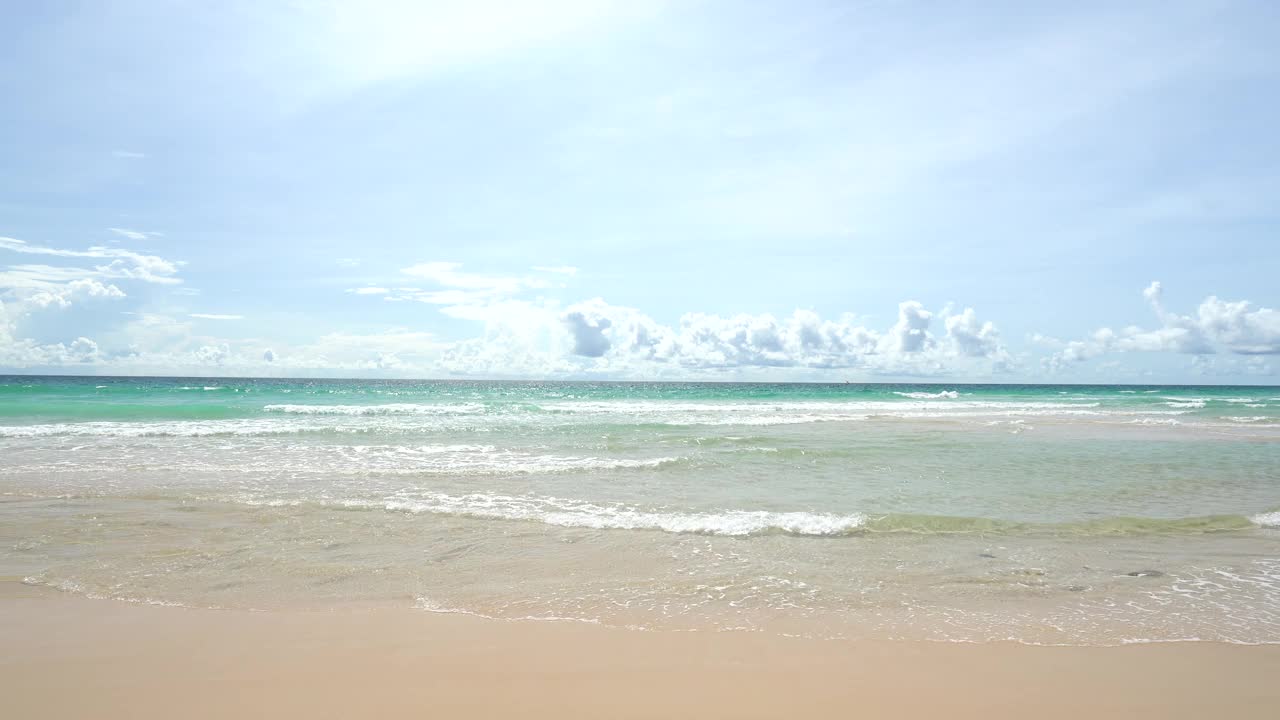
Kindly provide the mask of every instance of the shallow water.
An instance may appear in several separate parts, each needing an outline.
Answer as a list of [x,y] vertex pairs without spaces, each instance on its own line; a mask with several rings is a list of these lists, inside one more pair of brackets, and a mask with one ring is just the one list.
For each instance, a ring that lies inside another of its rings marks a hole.
[[1093,644],[1189,639],[1280,643],[1280,387],[1218,387],[534,383],[0,377],[0,574],[93,596],[212,607],[323,607],[370,601],[510,618],[561,618],[642,627],[763,630],[823,636]]

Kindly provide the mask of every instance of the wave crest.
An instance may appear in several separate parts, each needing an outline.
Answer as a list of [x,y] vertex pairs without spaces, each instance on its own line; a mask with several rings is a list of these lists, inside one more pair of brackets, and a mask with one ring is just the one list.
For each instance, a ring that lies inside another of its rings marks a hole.
[[774,533],[782,533],[800,536],[830,537],[849,534],[861,528],[867,518],[859,513],[850,514],[732,510],[716,512],[690,512],[645,510],[620,504],[601,504],[555,498],[477,494],[458,496],[436,493],[414,497],[392,498],[381,502],[353,501],[342,503],[346,507],[461,516],[475,518],[534,521],[556,526],[608,530],[658,530],[666,532],[731,536],[747,536]]
[[901,513],[879,514],[727,509],[714,511],[685,511],[662,509],[647,509],[621,503],[600,503],[552,497],[499,495],[484,493],[457,495],[433,492],[389,497],[382,500],[351,500],[338,503],[344,508],[444,515],[482,519],[540,522],[547,525],[604,530],[650,530],[678,533],[744,537],[777,533],[802,537],[840,537],[870,534],[902,534],[935,535],[978,534],[990,535],[1113,536],[1177,534],[1203,534],[1247,530],[1251,528],[1280,528],[1280,510],[1249,517],[1238,515],[1218,515],[1175,518],[1117,517],[1055,523],[1034,523],[990,518]]
[[1280,510],[1275,511],[1260,513],[1249,518],[1252,523],[1262,528],[1273,529],[1280,529]]

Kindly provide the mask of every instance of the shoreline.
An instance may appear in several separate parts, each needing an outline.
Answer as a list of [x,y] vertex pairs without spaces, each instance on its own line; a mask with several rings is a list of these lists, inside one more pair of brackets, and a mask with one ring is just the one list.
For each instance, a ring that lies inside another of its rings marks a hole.
[[0,688],[7,711],[18,717],[326,717],[428,715],[455,717],[765,718],[845,711],[876,717],[1104,717],[1266,716],[1280,701],[1280,645],[1240,645],[1192,641],[1100,647],[898,641],[837,641],[786,637],[763,633],[638,631],[573,622],[504,621],[407,609],[351,609],[324,611],[199,610],[89,599],[10,581],[0,582],[0,638],[7,650],[0,662]]

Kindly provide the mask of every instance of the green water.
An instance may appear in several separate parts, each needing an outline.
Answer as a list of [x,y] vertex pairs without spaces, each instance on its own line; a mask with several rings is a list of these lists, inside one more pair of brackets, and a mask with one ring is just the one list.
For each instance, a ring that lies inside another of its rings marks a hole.
[[1194,638],[1241,642],[1280,642],[1280,387],[428,382],[421,381],[6,377],[0,388],[0,573],[92,596],[204,606],[255,607],[389,603],[510,618],[564,618],[642,627],[766,629],[831,637],[900,637],[1092,644]]
[[[907,406],[914,402],[949,399],[922,397],[945,392],[962,392],[962,402],[1041,403],[1117,412],[1191,410],[1176,414],[1209,418],[1226,416],[1280,418],[1280,388],[1260,386],[1175,386],[884,384],[648,383],[415,381],[399,380],[315,380],[0,376],[0,417],[13,423],[34,422],[244,418],[262,415],[264,407],[275,404],[363,406],[394,403],[479,404],[492,411],[528,409],[535,412],[541,403],[611,401],[691,403],[896,403]],[[1206,407],[1170,405],[1205,401]]]

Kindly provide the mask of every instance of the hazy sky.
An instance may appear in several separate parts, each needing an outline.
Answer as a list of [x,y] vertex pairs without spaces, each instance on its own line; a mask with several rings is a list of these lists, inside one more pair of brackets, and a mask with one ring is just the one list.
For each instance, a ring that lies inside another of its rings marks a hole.
[[900,379],[1085,382],[1280,382],[1280,295],[1280,2],[587,2],[66,2],[0,3],[0,371],[96,373],[881,380]]

